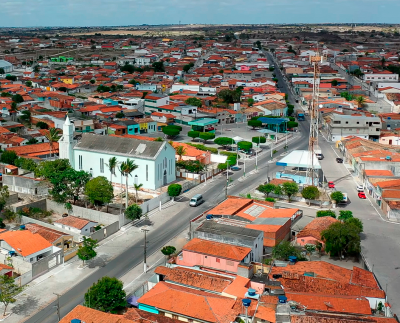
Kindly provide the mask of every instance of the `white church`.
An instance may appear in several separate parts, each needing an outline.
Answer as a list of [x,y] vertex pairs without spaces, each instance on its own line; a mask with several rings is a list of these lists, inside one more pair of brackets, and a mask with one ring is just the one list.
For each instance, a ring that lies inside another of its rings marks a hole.
[[[128,180],[128,186],[133,186],[133,184],[143,184],[143,188],[154,190],[166,185],[176,180],[175,152],[174,148],[167,142],[146,141],[135,139],[84,133],[80,141],[74,140],[74,125],[67,116],[66,120],[63,126],[63,135],[59,141],[59,155],[60,159],[68,159],[72,167],[76,170],[83,170],[92,174],[93,177],[102,176],[110,179],[110,172],[107,166],[108,162],[111,157],[116,157],[118,162],[121,163],[129,159],[133,160],[135,164],[139,166],[131,175]],[[115,173],[112,177],[113,183],[125,185],[126,178],[116,169]]]

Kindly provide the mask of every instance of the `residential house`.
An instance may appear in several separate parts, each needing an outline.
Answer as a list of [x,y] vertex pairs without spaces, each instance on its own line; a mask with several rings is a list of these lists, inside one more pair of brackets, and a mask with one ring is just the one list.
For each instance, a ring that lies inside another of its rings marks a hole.
[[200,150],[196,148],[185,143],[173,142],[172,146],[176,149],[179,146],[183,146],[185,151],[183,155],[182,156],[176,155],[176,160],[179,161],[180,159],[186,161],[190,160],[194,161],[198,160],[201,164],[205,165],[209,165],[211,162],[211,152],[207,151]]
[[265,100],[267,101],[262,101],[254,104],[253,107],[255,107],[260,108],[264,110],[264,115],[269,116],[286,116],[287,114],[287,105],[284,103],[273,100]]
[[145,98],[145,107],[148,108],[157,108],[164,105],[168,105],[170,101],[170,97],[169,96],[165,96],[161,94],[151,93],[152,94],[148,94]]
[[81,235],[88,236],[94,232],[95,228],[98,224],[98,222],[97,222],[82,218],[73,216],[69,215],[67,216],[55,221],[54,224],[57,227],[59,227]]
[[318,243],[324,244],[323,239],[322,241],[321,235],[322,231],[328,229],[330,225],[338,221],[334,218],[328,216],[326,217],[321,217],[313,219],[310,223],[305,226],[296,236],[296,243],[301,246],[308,244],[312,244],[316,245]]
[[64,249],[64,251],[74,247],[75,243],[73,240],[73,236],[57,230],[50,228],[34,223],[29,223],[25,224],[26,231],[27,230],[35,234],[37,233],[53,245],[53,246]]
[[0,248],[5,251],[11,255],[17,255],[23,258],[23,260],[32,263],[36,262],[45,257],[51,255],[55,251],[60,250],[56,248],[39,234],[33,233],[28,230],[18,230],[16,231],[4,231],[0,233]]
[[135,119],[135,122],[137,122],[139,126],[140,130],[140,133],[153,133],[157,131],[157,122],[153,120],[154,119],[148,117],[148,118]]

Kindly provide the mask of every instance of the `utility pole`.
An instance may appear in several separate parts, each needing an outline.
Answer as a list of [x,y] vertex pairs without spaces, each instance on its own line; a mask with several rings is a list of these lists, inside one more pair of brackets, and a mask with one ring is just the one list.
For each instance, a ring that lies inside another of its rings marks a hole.
[[142,227],[141,231],[144,232],[144,273],[148,272],[147,271],[147,242],[146,238],[147,240],[147,232],[151,231],[150,230],[143,228]]
[[58,322],[61,320],[60,313],[60,295],[56,293],[53,292],[53,295],[54,293],[57,297],[57,305],[53,306],[57,308]]

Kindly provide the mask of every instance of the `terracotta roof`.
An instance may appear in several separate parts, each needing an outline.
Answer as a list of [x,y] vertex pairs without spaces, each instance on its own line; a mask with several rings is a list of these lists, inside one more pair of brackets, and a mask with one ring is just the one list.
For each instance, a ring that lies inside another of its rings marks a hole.
[[[50,154],[50,147],[50,143],[39,143],[37,144],[27,145],[15,147],[10,147],[5,150],[9,151],[11,150],[14,151],[20,156],[39,155]],[[51,151],[54,154],[58,153],[59,143],[57,142],[53,142],[53,149],[52,147]]]
[[305,226],[297,235],[297,238],[306,237],[313,237],[318,240],[321,240],[321,235],[322,231],[326,229],[332,224],[338,221],[334,218],[329,216],[327,217],[322,217],[313,219],[310,223]]
[[304,293],[300,293],[286,292],[285,296],[290,300],[294,301],[302,305],[307,307],[307,310],[314,310],[328,312],[343,313],[347,313],[369,315],[371,314],[371,310],[369,302],[366,298],[360,297],[338,297],[323,295],[315,295]]
[[383,190],[382,194],[382,198],[391,198],[400,199],[400,190],[394,190],[387,189]]
[[[164,275],[163,281],[169,281],[177,283],[184,285],[191,286],[204,290],[218,292],[222,292],[232,283],[233,279],[223,276],[196,270],[182,267],[177,267],[169,268],[162,266],[160,266],[155,269],[156,274]],[[244,298],[244,295],[240,296]]]
[[374,323],[394,323],[399,322],[394,318],[382,318],[370,316],[366,317],[360,316],[349,316],[339,315],[312,313],[307,313],[307,315],[291,315],[291,323],[367,323],[365,322]]
[[195,238],[190,241],[182,248],[184,251],[188,251],[207,255],[211,255],[217,257],[241,261],[251,252],[251,248],[238,246],[222,243],[207,240],[203,240],[198,238]]
[[163,282],[159,282],[149,291],[138,300],[138,304],[143,304],[155,307],[162,310],[183,315],[189,317],[196,318],[203,321],[217,323],[229,323],[235,320],[237,313],[233,308],[237,300],[210,293],[204,292],[190,288],[187,288]]
[[400,187],[400,179],[393,179],[395,180],[391,180],[383,182],[378,182],[377,185],[381,188],[389,188]]
[[368,176],[394,176],[394,174],[389,170],[365,170],[365,174]]
[[16,253],[21,255],[25,257],[42,250],[48,248],[52,246],[48,241],[38,234],[35,234],[27,230],[20,230],[16,231],[9,231],[0,233],[0,240],[3,240],[14,249]]
[[111,314],[100,311],[79,305],[71,311],[65,316],[61,319],[60,323],[70,323],[74,319],[78,319],[86,323],[130,323],[135,322],[121,315]]
[[74,217],[76,216],[69,215],[69,216],[62,218],[54,222],[57,223],[58,223],[79,229],[81,229],[89,223],[92,222],[97,223],[97,222],[82,218]]
[[53,243],[57,240],[63,236],[64,236],[68,235],[64,233],[53,229],[42,226],[38,224],[33,223],[29,223],[25,225],[26,229],[33,233],[37,233],[49,242]]
[[[176,323],[183,322],[176,319],[173,319],[168,317],[161,314],[156,314],[134,308],[128,308],[126,313],[124,314],[124,318],[131,320],[130,322],[147,323]],[[85,321],[87,322],[85,323],[91,323],[89,322]]]

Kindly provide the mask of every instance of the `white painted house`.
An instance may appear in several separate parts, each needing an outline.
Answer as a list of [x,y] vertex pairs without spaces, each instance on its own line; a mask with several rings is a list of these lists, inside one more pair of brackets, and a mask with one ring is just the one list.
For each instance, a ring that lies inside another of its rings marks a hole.
[[[106,136],[84,133],[81,140],[77,143],[73,138],[73,126],[67,117],[63,130],[63,135],[59,142],[60,158],[69,160],[74,169],[79,170],[83,170],[91,173],[93,177],[102,176],[109,178],[110,173],[106,165],[111,157],[116,157],[120,164],[128,159],[133,160],[138,167],[128,178],[128,186],[133,186],[133,184],[143,184],[143,188],[154,190],[173,182],[176,178],[175,171],[175,149],[167,142],[145,141],[137,139]],[[113,182],[125,184],[126,178],[117,170],[113,176]]]
[[63,217],[53,223],[57,227],[62,228],[81,235],[88,236],[92,234],[95,230],[94,228],[98,225],[98,223],[84,218],[75,217],[75,216],[70,215],[66,217]]

